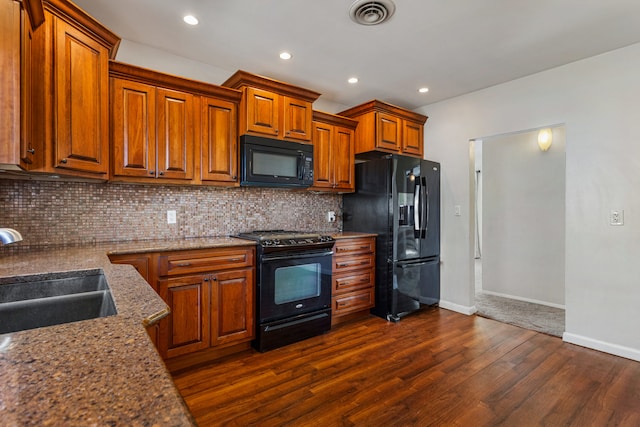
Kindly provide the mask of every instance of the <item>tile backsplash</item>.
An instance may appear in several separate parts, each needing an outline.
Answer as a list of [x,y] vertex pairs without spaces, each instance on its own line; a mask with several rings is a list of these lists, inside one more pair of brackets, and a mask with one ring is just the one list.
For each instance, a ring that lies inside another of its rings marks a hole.
[[[261,229],[279,229],[337,231],[342,221],[327,223],[326,216],[328,211],[340,212],[341,196],[280,189],[251,187],[233,188],[151,185],[4,180],[0,181],[0,227],[11,227],[21,232],[24,239],[20,246],[34,246],[119,241],[127,241],[232,235],[242,231]],[[176,210],[177,224],[167,224],[167,210]]]

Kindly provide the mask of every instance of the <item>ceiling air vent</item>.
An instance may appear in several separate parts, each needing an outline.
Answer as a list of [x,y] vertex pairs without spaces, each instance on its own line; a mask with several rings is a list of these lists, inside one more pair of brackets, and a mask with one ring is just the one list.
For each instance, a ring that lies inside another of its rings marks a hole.
[[384,22],[392,16],[395,10],[395,4],[390,0],[377,0],[373,1],[369,0],[356,0],[351,6],[349,12],[351,19],[355,22],[364,25],[376,25]]

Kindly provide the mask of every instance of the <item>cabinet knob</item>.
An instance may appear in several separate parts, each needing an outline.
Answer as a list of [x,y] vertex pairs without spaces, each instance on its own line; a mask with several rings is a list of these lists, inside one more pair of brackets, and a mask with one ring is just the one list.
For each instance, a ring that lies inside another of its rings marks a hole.
[[154,170],[150,170],[149,173],[151,175],[155,175],[155,171]]
[[60,163],[66,164],[67,163],[67,159],[65,158],[64,158],[60,160]]
[[237,176],[235,175],[231,178],[234,180],[238,179],[237,178]]
[[209,278],[207,277],[206,276],[203,280],[205,281],[203,282],[209,282]]
[[278,134],[279,134],[279,129],[275,129],[275,133]]
[[159,172],[159,175],[162,176],[164,175],[164,172],[160,171],[162,172]]
[[31,154],[35,154],[35,149],[31,148],[32,149],[28,149],[27,152]]

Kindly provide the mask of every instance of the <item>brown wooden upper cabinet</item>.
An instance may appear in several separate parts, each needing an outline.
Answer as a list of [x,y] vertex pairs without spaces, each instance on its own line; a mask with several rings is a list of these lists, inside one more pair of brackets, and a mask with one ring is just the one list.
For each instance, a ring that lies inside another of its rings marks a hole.
[[19,1],[7,0],[0,2],[0,68],[2,75],[0,82],[0,114],[2,121],[0,128],[0,168],[12,170],[28,170],[38,166],[35,161],[42,157],[42,147],[35,148],[31,133],[32,114],[31,109],[32,49],[33,31],[44,22],[44,9],[40,0],[33,0]]
[[378,100],[373,100],[339,113],[339,115],[352,118],[359,122],[355,135],[355,151],[356,157],[363,157],[376,151],[399,154],[422,158],[424,154],[424,140],[423,131],[427,116],[422,115]]
[[312,104],[321,94],[271,79],[239,70],[222,85],[242,90],[243,95],[240,107],[240,116],[239,131],[241,135],[247,134],[300,142],[310,142],[312,130]]
[[[2,103],[3,112],[9,108],[10,125],[2,130],[2,146],[0,164],[12,163],[19,169],[45,173],[108,180],[109,132],[108,107],[108,59],[115,56],[120,39],[114,34],[68,0],[29,0],[24,2],[6,1],[2,3],[2,70],[10,70],[8,77],[3,74],[2,97],[8,96],[12,101]],[[13,63],[5,69],[5,53],[12,56]],[[16,50],[16,39],[20,48]],[[8,132],[11,137],[5,141]],[[5,92],[7,85],[12,87]]]
[[355,191],[354,166],[355,162],[354,149],[354,131],[358,125],[357,121],[343,117],[318,111],[313,111],[313,127],[314,163],[314,184],[310,189],[316,191],[349,192]]
[[44,0],[45,20],[43,25],[33,32],[32,51],[32,108],[34,125],[32,136],[35,145],[44,147],[42,167],[36,167],[36,171],[101,179],[106,180],[109,176],[109,120],[108,59],[114,57],[120,41],[118,37],[68,0]]
[[177,77],[122,63],[110,61],[111,101],[112,176],[113,180],[142,181],[161,179],[171,182],[215,183],[223,185],[237,185],[237,138],[236,129],[237,105],[242,95],[239,91]]

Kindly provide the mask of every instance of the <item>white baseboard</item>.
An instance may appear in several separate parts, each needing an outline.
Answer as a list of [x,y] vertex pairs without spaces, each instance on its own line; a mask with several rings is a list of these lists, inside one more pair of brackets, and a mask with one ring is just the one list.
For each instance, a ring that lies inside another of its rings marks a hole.
[[475,306],[464,306],[447,301],[444,300],[440,300],[439,307],[467,315],[476,314],[477,310]]
[[566,332],[563,332],[563,341],[573,344],[611,354],[640,362],[640,350],[622,346],[597,340],[583,336]]
[[501,293],[484,290],[481,290],[480,293],[495,296],[512,299],[521,301],[543,305],[560,309],[565,309],[565,305],[563,305],[532,299]]

